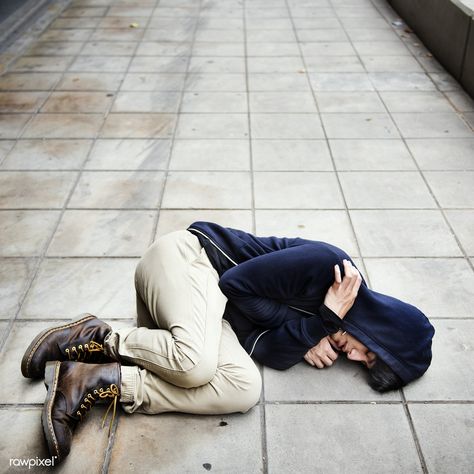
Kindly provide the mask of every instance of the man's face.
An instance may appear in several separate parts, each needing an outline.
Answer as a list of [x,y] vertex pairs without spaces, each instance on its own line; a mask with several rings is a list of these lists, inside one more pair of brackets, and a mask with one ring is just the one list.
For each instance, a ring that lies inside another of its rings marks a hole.
[[350,360],[362,362],[366,367],[370,368],[375,364],[376,354],[372,352],[363,344],[351,335],[346,332],[339,331],[328,337],[332,345],[339,350],[347,354],[347,358]]

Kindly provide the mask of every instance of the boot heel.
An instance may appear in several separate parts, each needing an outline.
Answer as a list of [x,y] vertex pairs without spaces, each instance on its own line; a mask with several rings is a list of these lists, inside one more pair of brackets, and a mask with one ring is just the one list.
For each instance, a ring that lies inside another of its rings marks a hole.
[[45,370],[44,382],[47,389],[52,385],[55,377],[56,367],[60,365],[60,361],[51,361],[46,363]]
[[44,437],[47,443],[48,449],[50,454],[60,460],[60,456],[59,449],[51,419],[52,413],[51,413],[56,393],[59,372],[61,363],[58,361],[51,361],[46,364],[45,371],[45,378],[44,382],[48,390],[41,417]]

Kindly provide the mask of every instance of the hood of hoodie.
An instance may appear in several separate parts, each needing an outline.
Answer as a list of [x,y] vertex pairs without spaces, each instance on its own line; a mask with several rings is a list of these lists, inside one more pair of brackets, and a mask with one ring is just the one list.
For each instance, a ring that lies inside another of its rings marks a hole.
[[423,375],[429,367],[432,358],[431,345],[435,330],[426,316],[417,308],[393,297],[376,292],[362,285],[360,289],[355,303],[344,319],[344,329],[365,345],[380,358],[406,383],[416,379]]
[[[361,342],[379,357],[406,383],[421,377],[431,364],[431,346],[434,330],[427,317],[418,308],[393,297],[369,289],[364,281],[361,286],[354,304],[343,320],[343,328]],[[330,285],[334,282],[334,264],[339,263],[343,273],[342,259],[349,258],[346,252],[328,243],[297,238],[258,237],[240,230],[222,227],[211,222],[195,222],[187,229],[210,240],[216,256],[209,252],[210,260],[220,275],[229,268],[249,259],[266,253],[310,243],[315,245],[311,253],[312,267],[316,269],[311,278],[311,288],[321,297],[321,302]],[[217,255],[225,255],[225,258],[218,260]],[[289,303],[298,306],[296,301]]]

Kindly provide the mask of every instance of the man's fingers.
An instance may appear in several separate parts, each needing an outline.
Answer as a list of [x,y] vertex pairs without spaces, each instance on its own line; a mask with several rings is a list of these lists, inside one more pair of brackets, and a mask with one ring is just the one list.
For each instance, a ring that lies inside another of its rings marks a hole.
[[315,360],[315,364],[317,368],[322,369],[326,366],[319,360]]
[[328,356],[327,356],[323,358],[322,362],[323,362],[325,366],[332,366],[333,362]]
[[358,291],[360,287],[362,280],[362,278],[359,271],[354,267],[355,272],[354,276],[351,280],[351,282],[348,288],[351,291],[356,294],[357,294]]
[[351,262],[345,259],[343,260],[344,272],[344,278],[341,285],[343,288],[348,286],[350,284],[353,272],[352,271],[352,266]]
[[338,352],[337,354],[334,350],[330,349],[332,350],[328,351],[327,356],[333,361],[335,361],[338,357]]
[[310,365],[315,366],[314,362],[312,360],[308,355],[307,353],[304,357],[305,361],[310,364]]
[[334,268],[335,276],[335,282],[337,283],[341,283],[342,279],[341,276],[341,272],[340,268],[338,264],[336,264]]

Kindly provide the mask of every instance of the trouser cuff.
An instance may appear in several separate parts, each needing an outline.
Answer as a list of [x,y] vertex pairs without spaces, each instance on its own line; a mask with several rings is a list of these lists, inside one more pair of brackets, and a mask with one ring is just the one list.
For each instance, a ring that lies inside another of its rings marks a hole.
[[120,403],[132,403],[134,402],[137,385],[138,370],[136,366],[121,366],[121,390]]

